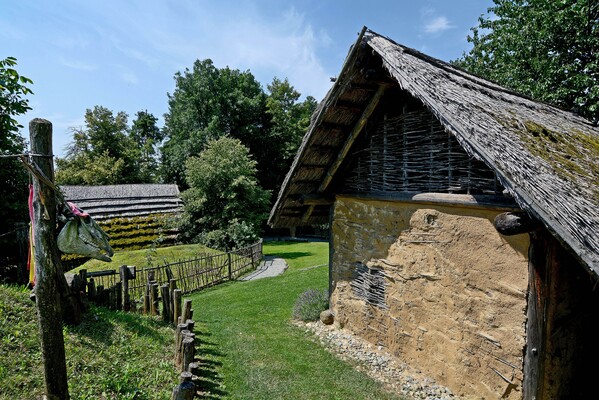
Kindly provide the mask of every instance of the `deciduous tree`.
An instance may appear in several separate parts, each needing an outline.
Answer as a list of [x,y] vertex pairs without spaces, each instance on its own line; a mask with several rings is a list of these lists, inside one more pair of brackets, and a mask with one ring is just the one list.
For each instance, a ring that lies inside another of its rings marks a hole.
[[542,101],[548,102],[576,112],[595,122],[599,122],[599,2],[595,0],[494,0],[495,5],[489,9],[489,14],[481,17],[468,40],[473,44],[473,49],[455,62],[469,71]]
[[[0,229],[0,266],[6,264],[15,258],[17,250],[15,228],[17,223],[27,221],[27,193],[28,177],[25,170],[16,158],[9,158],[1,157],[0,162],[0,197],[2,201],[0,209],[0,220],[3,228]],[[0,154],[7,155],[21,154],[25,152],[25,139],[18,133],[22,126],[16,121],[15,117],[23,114],[31,109],[26,96],[33,93],[28,85],[33,83],[30,79],[20,75],[16,69],[17,60],[11,56],[0,61]]]
[[185,164],[187,182],[190,188],[183,193],[185,208],[183,234],[187,239],[201,242],[209,246],[220,248],[240,247],[257,239],[261,226],[267,215],[269,193],[259,186],[256,177],[256,162],[252,159],[248,148],[237,139],[224,136],[207,143],[205,150],[196,157],[189,158]]

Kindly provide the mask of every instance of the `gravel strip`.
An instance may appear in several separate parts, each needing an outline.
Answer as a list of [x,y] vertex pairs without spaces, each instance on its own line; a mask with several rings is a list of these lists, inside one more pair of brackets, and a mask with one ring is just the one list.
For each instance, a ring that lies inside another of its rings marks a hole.
[[409,367],[384,351],[381,346],[376,346],[365,340],[353,335],[349,331],[342,329],[337,329],[332,325],[325,325],[320,321],[304,323],[299,321],[294,322],[299,326],[304,328],[306,332],[315,334],[322,345],[329,351],[341,359],[348,361],[355,365],[356,369],[366,374],[375,380],[382,383],[388,390],[406,399],[433,400],[456,400],[460,397],[454,396],[447,388],[437,385],[432,379],[419,377],[417,371],[411,371]]

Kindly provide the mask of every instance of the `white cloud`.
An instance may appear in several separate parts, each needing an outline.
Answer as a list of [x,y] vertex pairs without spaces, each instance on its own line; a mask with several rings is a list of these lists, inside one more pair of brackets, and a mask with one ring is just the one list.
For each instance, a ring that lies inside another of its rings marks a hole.
[[430,21],[425,25],[424,30],[427,33],[437,33],[453,28],[449,20],[444,16],[439,16]]
[[120,76],[125,82],[133,84],[137,84],[139,83],[139,79],[138,78],[134,73],[130,72],[122,72],[121,71]]
[[69,60],[62,58],[60,60],[60,64],[67,67],[74,69],[85,71],[89,71],[96,70],[98,66],[91,64],[87,63],[77,60]]

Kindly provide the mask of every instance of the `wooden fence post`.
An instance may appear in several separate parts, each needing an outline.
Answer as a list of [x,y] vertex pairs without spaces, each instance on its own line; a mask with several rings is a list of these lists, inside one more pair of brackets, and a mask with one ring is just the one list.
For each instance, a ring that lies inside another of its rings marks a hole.
[[129,271],[127,265],[122,265],[119,272],[120,274],[122,294],[121,296],[122,300],[122,307],[123,311],[129,311],[130,307],[129,286]]
[[169,285],[164,283],[161,287],[162,305],[162,313],[163,321],[168,322],[170,322],[172,318],[170,314],[170,306],[171,302],[170,300]]
[[174,311],[173,320],[175,324],[178,324],[178,320],[181,315],[181,306],[182,290],[180,289],[175,289],[174,292],[173,300],[174,306]]
[[62,317],[59,290],[59,279],[64,279],[60,262],[60,257],[56,242],[56,194],[53,188],[47,184],[53,184],[54,176],[53,172],[52,125],[50,121],[36,118],[32,120],[29,125],[31,149],[32,153],[41,156],[34,156],[34,161],[44,175],[48,178],[49,182],[44,182],[34,175],[33,180],[33,216],[35,279],[35,293],[42,354],[42,361],[44,368],[45,394],[48,400],[69,399],[65,353],[62,326]]
[[183,310],[181,318],[181,322],[184,323],[189,319],[191,318],[190,315],[192,303],[192,299],[185,299],[183,305]]
[[174,305],[174,290],[177,289],[176,280],[174,279],[169,279],[169,295],[170,302],[169,304],[171,321],[175,324],[178,322],[174,320],[174,312],[175,314]]
[[231,257],[231,253],[229,252],[227,252],[228,260],[228,279],[231,280],[232,280],[232,268]]
[[180,377],[181,383],[174,388],[171,400],[193,400],[196,393],[196,389],[195,385],[192,381],[192,374],[188,372],[181,372]]

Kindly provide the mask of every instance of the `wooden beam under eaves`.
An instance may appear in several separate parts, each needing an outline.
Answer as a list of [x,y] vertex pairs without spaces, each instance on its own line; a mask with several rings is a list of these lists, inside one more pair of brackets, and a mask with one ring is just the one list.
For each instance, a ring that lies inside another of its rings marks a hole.
[[[391,85],[385,84],[381,84],[367,106],[346,140],[332,165],[329,168],[322,182],[317,191],[317,193],[321,193],[325,191],[335,174],[357,138],[362,131],[369,119],[379,103],[386,90]],[[302,224],[306,224],[315,208],[315,205],[310,205],[302,217]]]
[[323,192],[327,188],[336,172],[340,166],[356,139],[362,131],[369,118],[376,108],[389,85],[383,84],[378,87],[377,91],[373,96],[370,102],[367,106],[346,140],[342,148],[338,154],[337,157],[329,169],[323,181],[319,187],[318,192]]

